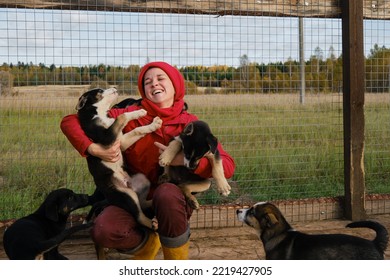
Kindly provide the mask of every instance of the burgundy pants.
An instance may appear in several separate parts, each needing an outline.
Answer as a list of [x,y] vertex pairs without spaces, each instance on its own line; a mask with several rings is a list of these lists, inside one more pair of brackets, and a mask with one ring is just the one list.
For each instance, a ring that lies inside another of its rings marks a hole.
[[[158,231],[161,243],[166,242],[168,247],[173,247],[181,245],[188,241],[189,235],[189,220],[193,210],[187,204],[184,196],[182,192],[176,185],[169,183],[164,183],[155,190],[153,197],[153,209],[158,222]],[[123,249],[131,249],[136,247],[143,241],[145,234],[144,228],[138,224],[134,217],[126,211],[116,206],[107,206],[95,220],[94,226],[91,231],[91,235],[94,242],[99,244],[104,247],[108,248]]]

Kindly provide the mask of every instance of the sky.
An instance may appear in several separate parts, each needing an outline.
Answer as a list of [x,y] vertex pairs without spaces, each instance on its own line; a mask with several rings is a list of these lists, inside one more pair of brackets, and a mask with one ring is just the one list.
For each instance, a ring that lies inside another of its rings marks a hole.
[[[178,66],[202,65],[207,66],[218,65],[239,66],[240,56],[247,55],[250,62],[265,63],[299,59],[299,31],[297,18],[258,17],[199,15],[128,13],[92,11],[44,10],[33,9],[0,9],[0,63],[14,64],[18,62],[61,66],[78,66],[103,64],[116,66],[143,65],[148,61],[163,60]],[[332,53],[338,57],[341,53],[341,19],[330,19],[308,18],[304,20],[304,52],[306,61],[315,53],[315,48],[320,48],[325,59]],[[365,50],[366,56],[375,43],[382,47],[390,38],[390,21],[364,21]]]

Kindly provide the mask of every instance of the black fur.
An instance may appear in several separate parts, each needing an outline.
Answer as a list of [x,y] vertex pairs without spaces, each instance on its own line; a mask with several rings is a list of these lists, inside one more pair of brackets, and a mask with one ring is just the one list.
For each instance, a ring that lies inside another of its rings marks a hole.
[[[142,101],[142,98],[138,99],[131,98],[127,98],[118,103],[113,106],[113,108],[125,108],[129,106],[135,105],[140,106]],[[184,102],[183,111],[187,111],[188,109],[188,104]]]
[[190,182],[204,181],[205,179],[192,172],[197,167],[200,160],[208,153],[212,153],[217,160],[220,160],[219,152],[217,148],[218,144],[218,140],[212,133],[207,123],[200,121],[195,121],[185,127],[179,137],[182,143],[182,147],[185,159],[186,159],[186,166],[169,166],[169,175],[171,182],[177,185]]
[[215,159],[219,160],[220,158],[219,152],[217,148],[218,144],[218,139],[213,135],[209,126],[207,123],[199,120],[200,121],[195,121],[186,126],[182,133],[179,136],[182,142],[182,145],[185,158],[188,162],[188,168],[193,170],[197,167],[200,159],[204,157],[207,153],[211,153],[214,155]]
[[[198,120],[187,124],[180,135],[176,137],[168,146],[168,147],[160,157],[160,165],[165,166],[165,172],[162,177],[162,181],[166,180],[180,186],[190,206],[195,209],[200,208],[197,199],[192,195],[206,190],[210,187],[211,183],[207,178],[203,178],[193,172],[197,167],[200,160],[204,157],[208,157],[212,165],[213,175],[219,192],[226,196],[230,193],[230,187],[224,176],[223,168],[218,147],[218,139],[213,135],[209,126],[206,122]],[[175,166],[169,164],[177,153],[182,150],[184,154],[185,166]]]
[[113,108],[125,108],[129,106],[135,105],[139,106],[141,105],[142,97],[141,99],[127,98],[118,103],[113,106]]
[[79,208],[86,206],[88,201],[88,196],[84,194],[76,194],[72,191],[68,189],[59,189],[51,192],[46,198],[38,209],[33,213],[14,222],[10,227],[6,229],[3,238],[3,243],[6,254],[12,260],[31,260],[36,259],[59,260],[67,258],[58,252],[58,246],[70,235],[75,232],[91,226],[91,224],[83,224],[66,229],[67,220],[71,212]]

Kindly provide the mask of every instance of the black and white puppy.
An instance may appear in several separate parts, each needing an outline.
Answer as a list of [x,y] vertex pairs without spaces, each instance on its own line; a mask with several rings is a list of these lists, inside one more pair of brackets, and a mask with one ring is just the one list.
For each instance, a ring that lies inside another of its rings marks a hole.
[[57,189],[48,194],[46,198],[37,210],[33,213],[17,220],[9,227],[5,231],[3,238],[3,243],[4,249],[9,259],[14,260],[37,260],[41,259],[50,260],[65,260],[67,258],[58,252],[58,246],[70,235],[75,232],[87,228],[93,224],[85,224],[79,225],[66,229],[67,220],[71,212],[79,208],[86,206],[88,201],[88,195],[82,194],[76,194],[72,191],[68,189]]
[[[116,88],[110,88],[105,90],[101,89],[94,89],[86,92],[80,97],[76,108],[81,126],[88,137],[92,139],[95,143],[99,143],[105,146],[110,146],[119,138],[122,152],[147,134],[152,132],[160,128],[162,124],[162,120],[156,116],[151,124],[137,128],[125,134],[121,133],[123,129],[130,120],[136,119],[144,116],[148,113],[143,109],[122,114],[115,119],[107,117],[108,111],[118,96]],[[91,197],[99,197],[99,193],[103,194],[108,203],[122,208],[131,213],[141,225],[153,230],[157,230],[157,222],[147,217],[143,211],[151,206],[151,200],[147,200],[150,184],[149,180],[142,174],[129,175],[125,167],[124,160],[120,152],[120,159],[115,163],[103,161],[99,158],[92,156],[87,156],[88,167],[98,190]],[[91,199],[90,203],[96,202]]]
[[[170,142],[166,150],[160,156],[159,162],[161,166],[165,167],[165,175],[167,180],[179,186],[185,195],[190,206],[195,209],[199,208],[199,204],[193,193],[198,193],[203,192],[210,188],[211,181],[200,177],[192,172],[198,165],[200,159],[204,157],[208,158],[212,166],[212,176],[215,180],[216,186],[219,193],[224,196],[229,196],[231,188],[224,175],[222,160],[218,148],[218,139],[212,133],[207,123],[199,120],[188,123],[181,133]],[[178,153],[183,150],[184,154],[184,161],[185,166],[171,166],[170,163]]]
[[264,246],[267,260],[367,260],[371,259],[376,260],[380,260],[384,259],[384,252],[386,249],[388,241],[388,232],[384,226],[374,221],[364,221],[352,222],[346,226],[350,228],[370,228],[376,232],[376,238],[373,240],[369,240],[355,236],[343,234],[306,234],[295,230],[291,227],[277,207],[270,203],[265,202],[258,203],[247,209],[241,209],[237,210],[237,216],[239,220],[254,228],[257,232]]

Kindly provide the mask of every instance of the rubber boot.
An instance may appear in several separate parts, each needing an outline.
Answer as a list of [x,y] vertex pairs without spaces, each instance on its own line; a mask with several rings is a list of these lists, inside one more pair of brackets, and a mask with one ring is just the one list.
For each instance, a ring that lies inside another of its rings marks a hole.
[[145,238],[145,241],[136,248],[133,249],[129,251],[127,250],[117,250],[121,253],[126,254],[133,256],[130,258],[133,260],[154,260],[161,246],[161,245],[158,234],[154,232],[147,232],[147,234]]
[[188,240],[187,242],[179,247],[174,248],[170,248],[165,246],[162,246],[163,253],[164,257],[164,260],[188,260],[189,258],[189,246],[190,242]]
[[138,250],[134,252],[134,255],[132,259],[137,260],[154,260],[161,246],[161,245],[158,234],[154,232],[150,233],[147,240],[143,247],[142,247]]

